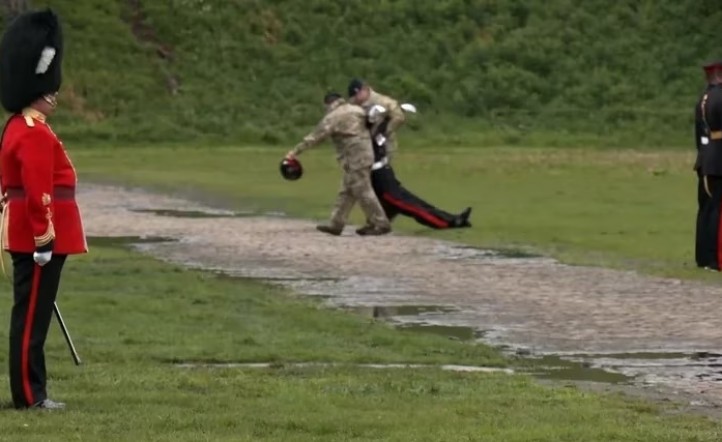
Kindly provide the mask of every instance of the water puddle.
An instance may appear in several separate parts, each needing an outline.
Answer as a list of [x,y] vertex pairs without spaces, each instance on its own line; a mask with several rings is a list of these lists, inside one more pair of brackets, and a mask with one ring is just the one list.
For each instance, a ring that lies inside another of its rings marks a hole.
[[87,239],[89,246],[108,247],[131,246],[137,244],[151,244],[169,242],[175,242],[176,239],[166,237],[152,236],[128,236],[104,237],[88,236]]
[[448,245],[445,244],[437,246],[436,250],[437,255],[442,259],[455,260],[464,260],[468,259],[492,261],[499,260],[518,260],[526,262],[530,260],[548,260],[549,258],[524,250],[515,248],[480,248],[472,246],[460,245]]
[[377,363],[373,364],[369,363],[348,364],[323,362],[222,362],[185,361],[187,362],[173,362],[173,365],[178,368],[191,369],[260,369],[311,368],[340,368],[347,367],[371,369],[439,369],[443,371],[487,373],[495,373],[514,374],[513,369],[494,367],[446,364],[442,365],[412,364],[383,364]]
[[483,337],[483,332],[475,329],[471,327],[443,325],[420,323],[408,323],[397,325],[397,328],[402,331],[422,333],[427,333],[442,336],[450,339],[464,341],[472,341],[477,340]]
[[517,367],[517,371],[528,374],[540,379],[547,380],[596,382],[613,384],[628,383],[632,381],[633,377],[599,368],[594,367],[587,363],[568,360],[558,356],[552,355],[548,355],[537,358],[533,357],[524,358]]
[[458,311],[458,308],[448,306],[432,305],[400,305],[398,306],[340,306],[344,310],[374,318],[391,318],[399,316],[417,316],[433,314],[440,314]]
[[[449,319],[444,316],[449,313],[462,311],[454,306],[434,305],[363,306],[355,306],[340,306],[343,310],[375,319],[379,319],[392,324],[400,331],[416,333],[426,333],[441,336],[449,339],[467,342],[475,342],[483,339],[486,332],[474,327],[449,323],[439,323],[440,320]],[[515,370],[545,380],[598,382],[614,384],[631,382],[632,376],[592,365],[587,359],[594,359],[598,355],[571,355],[567,358],[557,355],[535,356],[527,352],[520,357],[518,353],[511,358],[516,361]],[[624,356],[633,357],[633,355],[619,355]],[[435,322],[429,322],[433,318]],[[650,353],[649,357],[655,356]]]
[[131,212],[142,213],[148,213],[158,216],[178,218],[232,218],[255,217],[261,216],[272,217],[284,217],[287,215],[283,212],[275,211],[261,213],[246,211],[209,210],[189,210],[167,209],[132,209]]

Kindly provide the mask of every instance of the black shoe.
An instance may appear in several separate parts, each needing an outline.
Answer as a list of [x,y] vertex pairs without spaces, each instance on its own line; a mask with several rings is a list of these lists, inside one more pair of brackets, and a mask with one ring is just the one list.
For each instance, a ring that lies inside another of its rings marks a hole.
[[339,228],[331,226],[323,225],[319,225],[315,227],[318,231],[332,235],[337,236],[341,235],[343,228]]
[[467,207],[459,216],[459,227],[471,227],[469,220],[470,214],[471,216],[472,209],[471,207]]
[[391,227],[380,227],[370,226],[366,229],[362,228],[357,230],[357,233],[362,236],[379,236],[387,234],[391,232]]
[[44,400],[39,402],[35,404],[30,408],[36,409],[55,410],[61,410],[66,408],[64,403],[54,401],[49,399]]

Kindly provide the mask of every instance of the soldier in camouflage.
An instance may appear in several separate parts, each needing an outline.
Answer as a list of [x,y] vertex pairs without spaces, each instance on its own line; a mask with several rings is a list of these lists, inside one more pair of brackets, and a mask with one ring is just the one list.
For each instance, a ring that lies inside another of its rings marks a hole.
[[372,188],[370,176],[374,155],[369,131],[366,124],[367,120],[366,113],[361,107],[348,103],[337,93],[330,93],[325,96],[326,114],[313,132],[308,135],[287,154],[286,158],[294,158],[305,150],[317,145],[330,137],[336,147],[337,159],[344,173],[341,188],[334,206],[329,225],[316,226],[319,231],[333,235],[341,235],[351,210],[357,201],[370,223],[356,231],[360,235],[382,235],[391,232],[390,223]]
[[354,79],[349,83],[348,90],[349,100],[353,103],[362,106],[367,113],[373,105],[379,105],[383,107],[387,110],[387,120],[378,122],[371,129],[371,133],[377,133],[376,126],[382,124],[386,124],[385,132],[386,136],[386,153],[389,160],[398,149],[398,145],[395,133],[398,128],[405,122],[405,115],[403,110],[400,106],[399,102],[390,97],[379,93],[374,90],[365,82],[359,79]]

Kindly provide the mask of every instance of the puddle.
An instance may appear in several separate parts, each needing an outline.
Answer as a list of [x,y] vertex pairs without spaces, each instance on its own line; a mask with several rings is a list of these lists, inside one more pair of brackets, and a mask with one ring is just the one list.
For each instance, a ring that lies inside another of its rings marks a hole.
[[[297,281],[306,282],[338,282],[342,280],[342,278],[332,277],[308,277],[304,276],[292,277],[291,276],[285,277],[279,277],[267,276],[269,277],[260,278],[264,282],[274,283],[293,282]],[[244,279],[258,280],[259,278],[248,277],[234,275],[226,271],[218,271],[214,272],[217,278],[221,280],[233,281],[246,280]]]
[[484,333],[471,327],[417,323],[405,323],[396,325],[398,329],[404,331],[433,334],[456,340],[465,341],[473,341],[482,338]]
[[478,247],[468,246],[458,246],[457,249],[468,250],[474,251],[484,256],[500,258],[543,258],[543,255],[536,254],[519,249],[509,248],[497,248],[483,249]]
[[288,216],[284,212],[276,211],[272,211],[263,213],[251,212],[243,212],[220,210],[188,210],[166,209],[131,209],[132,212],[141,213],[148,213],[160,216],[178,218],[232,218],[255,217],[261,216],[272,217],[284,217]]
[[237,363],[229,362],[222,363],[216,362],[207,363],[198,361],[192,362],[176,362],[172,364],[177,368],[192,369],[265,369],[269,368],[273,369],[296,368],[331,368],[348,367],[374,369],[439,369],[444,371],[465,372],[514,374],[514,370],[507,368],[448,364],[442,365],[410,364],[382,364],[378,363],[374,364],[368,363],[348,364],[324,362],[300,362],[296,363],[272,362]]
[[128,246],[136,244],[148,244],[152,243],[175,242],[176,240],[172,238],[155,236],[147,236],[143,237],[139,236],[128,236],[104,237],[88,236],[87,239],[89,246],[108,247]]
[[586,363],[567,360],[559,356],[546,355],[539,358],[530,357],[523,360],[522,364],[517,367],[517,371],[531,375],[539,379],[563,381],[575,381],[596,382],[613,384],[628,383],[634,379],[633,377],[599,368],[593,367]]
[[131,212],[142,213],[149,213],[158,216],[181,218],[221,218],[244,217],[254,216],[255,214],[250,212],[246,213],[242,212],[216,211],[185,210],[165,209],[132,209]]
[[498,260],[532,260],[548,259],[541,255],[535,254],[521,249],[511,248],[480,248],[472,246],[458,245],[439,245],[436,251],[438,255],[444,259],[456,260],[469,259]]
[[342,309],[348,311],[358,314],[365,315],[375,318],[390,318],[400,316],[419,316],[433,314],[439,314],[458,311],[456,307],[433,305],[400,305],[398,306],[341,306]]

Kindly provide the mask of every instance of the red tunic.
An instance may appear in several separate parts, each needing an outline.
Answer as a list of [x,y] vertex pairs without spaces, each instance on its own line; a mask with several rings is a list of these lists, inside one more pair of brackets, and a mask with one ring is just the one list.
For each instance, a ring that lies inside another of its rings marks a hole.
[[12,116],[7,123],[0,147],[0,184],[6,203],[3,212],[3,222],[2,241],[4,249],[11,252],[32,253],[39,247],[46,246],[52,241],[54,254],[78,254],[87,252],[87,245],[79,209],[75,199],[77,176],[62,144],[46,122],[44,115],[32,109],[25,109],[23,113]]

